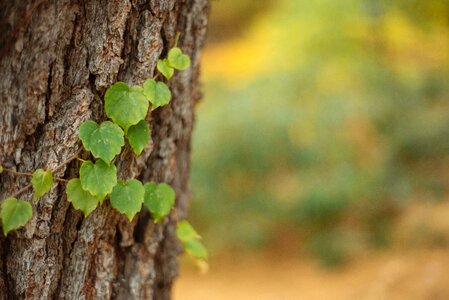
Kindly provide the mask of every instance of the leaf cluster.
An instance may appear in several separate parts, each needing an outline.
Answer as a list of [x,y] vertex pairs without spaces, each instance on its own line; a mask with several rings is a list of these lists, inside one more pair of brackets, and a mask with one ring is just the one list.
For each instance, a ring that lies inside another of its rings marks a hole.
[[[165,183],[157,184],[153,182],[143,183],[135,179],[121,180],[117,179],[117,169],[114,163],[115,159],[121,152],[126,140],[136,155],[140,155],[150,140],[150,129],[146,120],[149,108],[154,109],[169,104],[172,96],[169,88],[166,83],[149,78],[141,85],[129,86],[123,82],[118,82],[110,86],[105,93],[104,102],[105,113],[110,119],[99,124],[92,120],[88,120],[82,123],[79,129],[79,137],[85,149],[90,151],[96,161],[85,161],[81,166],[78,178],[71,179],[68,184],[67,193],[67,198],[75,208],[80,209],[86,217],[100,204],[108,197],[112,207],[124,215],[131,221],[144,205],[152,214],[155,222],[160,222],[170,211],[173,207],[175,202],[175,191]],[[186,69],[190,63],[190,59],[177,50],[172,52],[174,48],[169,51],[169,57],[164,60],[171,61],[167,66],[181,70]],[[172,76],[166,76],[167,80]]]
[[[117,177],[116,157],[121,153],[126,141],[138,157],[151,139],[151,132],[146,119],[149,109],[155,109],[169,104],[172,96],[169,88],[165,82],[156,81],[156,77],[145,80],[142,85],[129,86],[123,82],[118,82],[110,86],[107,90],[104,97],[104,109],[109,120],[104,121],[99,124],[93,120],[86,120],[79,127],[78,135],[85,150],[89,151],[94,159],[83,161],[79,171],[79,178],[72,178],[67,183],[66,190],[67,200],[72,203],[74,208],[82,211],[86,218],[108,198],[112,207],[125,216],[131,221],[137,213],[141,211],[143,204],[151,213],[155,223],[161,222],[170,212],[173,208],[175,203],[175,192],[171,186],[165,183],[159,183],[151,182],[143,183],[136,179],[120,180]],[[25,225],[32,217],[32,206],[29,202],[10,197],[0,205],[0,216],[4,235]],[[167,57],[158,61],[157,66],[158,71],[167,79],[171,78],[175,70],[186,70],[190,64],[190,57],[183,53],[181,49],[175,46],[168,53]],[[186,221],[178,222],[179,238],[186,248],[186,252],[199,259],[206,259],[207,253],[204,247],[199,241],[199,235],[189,234],[189,230],[195,231]],[[31,185],[34,191],[34,200],[38,199],[49,192],[54,182],[54,177],[52,171],[37,169],[32,175]],[[0,164],[0,173],[5,170]]]

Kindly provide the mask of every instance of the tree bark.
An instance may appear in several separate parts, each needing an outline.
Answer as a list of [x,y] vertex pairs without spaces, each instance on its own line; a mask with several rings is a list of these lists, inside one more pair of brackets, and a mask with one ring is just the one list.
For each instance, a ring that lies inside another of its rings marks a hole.
[[[173,96],[170,104],[149,114],[148,121],[152,130],[152,144],[148,145],[141,156],[137,158],[126,147],[117,166],[119,178],[137,178],[144,181],[169,182],[177,192],[176,211],[160,224],[154,224],[149,213],[143,211],[131,222],[110,207],[107,200],[87,218],[83,218],[82,213],[73,209],[65,197],[65,185],[56,183],[48,194],[35,203],[31,200],[31,191],[20,195],[20,199],[29,200],[33,207],[33,218],[24,228],[0,238],[0,299],[169,299],[171,286],[177,273],[177,256],[181,250],[175,236],[175,221],[185,217],[189,197],[188,184],[191,133],[194,119],[193,109],[201,94],[199,90],[199,58],[206,31],[208,7],[206,0],[0,0],[0,142],[0,163],[9,168],[24,172],[31,172],[38,168],[53,169],[81,148],[77,135],[79,124],[90,117],[98,122],[106,119],[103,108],[103,95],[109,86],[119,80],[130,84],[139,84],[154,74],[157,59],[166,55],[168,49],[174,45],[176,33],[181,33],[178,45],[191,57],[192,65],[188,70],[176,73],[169,83]],[[28,183],[30,178],[13,176],[4,172],[0,177],[0,200],[12,194]],[[75,160],[59,171],[56,176],[69,178],[78,177],[79,162]]]

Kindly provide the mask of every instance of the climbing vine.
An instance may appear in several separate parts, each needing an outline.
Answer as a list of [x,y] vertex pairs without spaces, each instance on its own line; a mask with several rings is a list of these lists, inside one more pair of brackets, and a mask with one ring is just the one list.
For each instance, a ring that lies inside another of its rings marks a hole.
[[[99,124],[93,120],[84,121],[79,127],[78,135],[85,150],[89,151],[93,158],[92,160],[84,160],[79,157],[82,148],[53,170],[36,169],[33,173],[19,172],[0,165],[0,173],[6,172],[19,176],[31,176],[31,183],[21,189],[3,201],[0,206],[0,216],[3,232],[5,236],[11,231],[24,227],[32,217],[32,205],[28,201],[17,199],[20,194],[32,187],[34,201],[38,201],[42,196],[49,192],[55,181],[66,184],[67,199],[75,209],[82,211],[86,218],[108,198],[113,208],[127,217],[131,221],[137,213],[141,212],[142,205],[149,210],[155,223],[161,222],[173,209],[175,202],[175,192],[171,186],[165,183],[148,182],[144,183],[136,179],[122,180],[117,179],[117,169],[114,161],[121,152],[126,140],[138,157],[151,139],[150,130],[145,119],[149,109],[153,110],[166,105],[170,102],[172,96],[169,87],[162,81],[157,81],[159,74],[153,78],[147,79],[141,85],[129,86],[123,82],[116,82],[107,89],[104,98],[104,105],[106,116],[110,119]],[[200,240],[200,236],[186,220],[176,222],[176,233],[186,252],[195,258],[201,260],[207,260],[207,252]],[[190,58],[176,46],[170,49],[166,58],[158,60],[157,69],[168,81],[173,75],[175,70],[186,70],[190,65]],[[79,171],[79,178],[66,179],[54,177],[54,173],[75,159],[82,161]]]

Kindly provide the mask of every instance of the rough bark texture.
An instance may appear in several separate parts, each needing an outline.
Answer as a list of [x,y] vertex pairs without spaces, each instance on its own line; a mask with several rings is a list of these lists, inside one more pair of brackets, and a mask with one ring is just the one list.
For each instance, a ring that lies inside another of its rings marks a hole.
[[[137,177],[142,180],[151,180],[170,183],[177,192],[177,217],[183,218],[187,208],[190,140],[194,117],[192,108],[201,95],[198,88],[199,56],[205,35],[208,5],[205,0],[0,0],[0,163],[15,170],[29,172],[38,168],[53,169],[81,147],[76,134],[79,124],[86,119],[104,120],[103,95],[108,86],[119,80],[132,84],[138,84],[154,74],[157,59],[165,54],[174,43],[176,32],[181,32],[179,45],[192,59],[191,69],[176,73],[170,82],[173,98],[170,104],[151,113],[147,120],[152,128],[153,142],[138,159],[126,148],[118,163],[119,178]],[[154,225],[149,214],[143,210],[130,224],[123,216],[111,209],[107,201],[86,219],[67,202],[64,185],[55,184],[49,193],[33,206],[33,218],[25,228],[0,239],[0,299],[169,299],[172,282],[177,273],[177,258],[180,248],[174,234],[175,215],[171,215],[162,224]],[[17,177],[4,173],[0,177],[0,200],[15,192],[29,182],[29,178]],[[78,175],[79,162],[74,161],[56,174],[60,177],[70,178]],[[31,190],[19,198],[31,201]]]

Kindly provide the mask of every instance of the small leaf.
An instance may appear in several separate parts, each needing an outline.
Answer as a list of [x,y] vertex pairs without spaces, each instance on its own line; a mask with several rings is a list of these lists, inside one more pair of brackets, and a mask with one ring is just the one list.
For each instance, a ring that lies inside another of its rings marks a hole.
[[144,82],[143,86],[144,92],[145,95],[152,104],[152,108],[154,109],[161,106],[168,104],[171,99],[171,94],[170,90],[167,85],[163,82],[157,82],[153,79],[149,79]]
[[45,171],[42,169],[37,169],[32,175],[32,184],[34,192],[34,199],[38,199],[45,194],[50,190],[53,184],[53,176],[51,172],[49,171]]
[[81,184],[83,189],[87,191],[92,195],[100,198],[102,202],[106,195],[110,193],[113,189],[113,188],[117,183],[117,172],[116,168],[114,164],[108,164],[102,160],[98,159],[95,164],[90,161],[84,161],[79,171]]
[[70,180],[67,185],[66,190],[67,198],[69,202],[71,202],[74,208],[82,211],[86,217],[96,208],[98,204],[102,199],[98,196],[94,196],[87,191],[82,188],[80,179],[76,178]]
[[188,221],[184,220],[179,222],[178,222],[176,226],[176,233],[178,238],[183,242],[193,240],[200,239],[201,237],[195,230]]
[[190,240],[183,242],[182,243],[184,248],[187,253],[193,257],[198,259],[207,260],[208,256],[208,254],[207,250],[201,242],[201,241],[194,239],[196,240]]
[[3,171],[3,167],[4,166],[0,165],[0,175]]
[[0,217],[2,222],[3,232],[5,236],[12,230],[17,229],[23,226],[31,219],[32,215],[32,207],[30,203],[10,197],[8,198],[2,203],[0,211]]
[[187,69],[190,65],[190,59],[188,55],[184,54],[183,54],[181,49],[177,47],[174,47],[169,51],[168,56],[168,60],[169,66],[170,66],[178,70],[183,70]]
[[105,111],[108,117],[112,119],[115,123],[123,128],[126,132],[130,126],[134,125],[145,118],[148,110],[149,104],[145,96],[141,87],[135,86],[129,88],[128,85],[122,82],[117,82],[108,88],[105,95]]
[[126,182],[120,180],[114,188],[110,196],[111,203],[112,207],[121,213],[127,216],[127,218],[131,221],[137,212],[138,213],[141,209],[141,207],[144,200],[144,194],[145,190],[141,182],[135,179],[131,179]]
[[167,79],[169,79],[173,76],[174,72],[174,70],[169,64],[167,59],[160,60],[160,58],[157,62],[157,67],[158,71],[164,75]]
[[145,205],[152,214],[155,222],[157,223],[163,219],[170,211],[173,207],[175,202],[175,193],[171,186],[165,183],[158,184],[151,182],[144,185],[145,190],[144,203]]
[[137,124],[132,126],[128,129],[127,135],[128,141],[136,155],[140,155],[142,151],[145,147],[150,139],[150,133],[147,122],[144,119]]
[[194,229],[189,222],[184,220],[177,223],[176,234],[178,238],[181,242],[186,252],[190,255],[198,259],[206,260],[208,255],[205,247],[200,241],[201,237]]
[[117,155],[121,152],[121,148],[124,144],[124,134],[121,128],[117,125],[109,121],[105,121],[99,125],[93,120],[87,120],[80,125],[79,132],[79,136],[84,146],[87,150],[91,151],[94,157],[103,159],[104,161],[109,162]]

